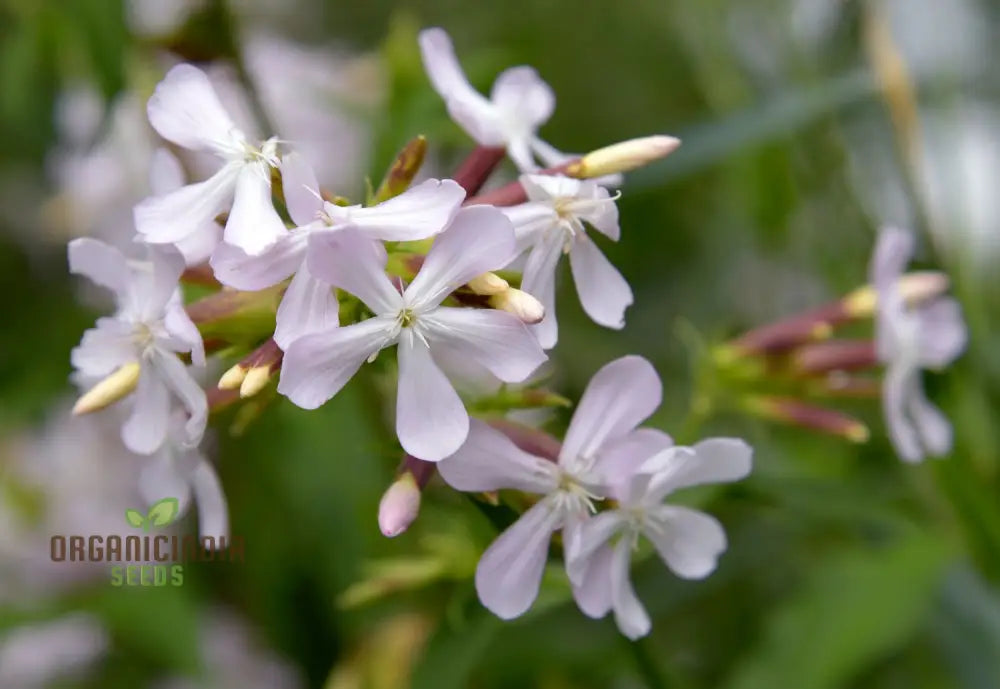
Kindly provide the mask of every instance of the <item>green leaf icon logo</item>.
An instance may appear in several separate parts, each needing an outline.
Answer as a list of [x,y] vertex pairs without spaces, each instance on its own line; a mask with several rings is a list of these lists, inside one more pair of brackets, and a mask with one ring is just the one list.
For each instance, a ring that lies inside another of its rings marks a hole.
[[155,527],[161,527],[169,525],[177,516],[179,509],[179,504],[177,498],[170,497],[159,500],[150,507],[147,517],[149,525]]
[[133,509],[126,509],[126,520],[129,525],[135,528],[143,528],[146,520],[146,518],[140,511]]

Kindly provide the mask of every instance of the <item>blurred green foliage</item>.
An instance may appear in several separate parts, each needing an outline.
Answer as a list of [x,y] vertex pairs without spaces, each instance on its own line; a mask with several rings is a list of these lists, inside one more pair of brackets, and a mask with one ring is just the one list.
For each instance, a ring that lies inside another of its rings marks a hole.
[[[404,536],[389,542],[376,529],[377,503],[400,457],[373,376],[362,376],[321,410],[304,413],[280,397],[238,438],[221,437],[219,464],[235,531],[247,539],[247,564],[193,569],[185,588],[128,592],[100,585],[20,610],[0,608],[0,630],[72,609],[94,610],[113,634],[113,651],[84,687],[138,686],[160,672],[199,672],[198,612],[214,600],[230,604],[256,623],[271,644],[301,668],[311,687],[633,687],[756,689],[996,689],[1000,684],[1000,437],[1000,291],[995,277],[972,271],[964,254],[927,241],[921,261],[950,270],[972,326],[970,351],[951,371],[931,381],[931,392],[955,422],[955,452],[946,460],[905,467],[891,453],[874,401],[859,408],[875,431],[869,445],[857,446],[728,414],[686,427],[697,346],[683,331],[708,344],[862,284],[875,228],[881,220],[927,227],[926,201],[908,179],[904,156],[892,161],[906,193],[907,218],[874,207],[860,194],[850,166],[859,125],[881,144],[894,141],[893,126],[863,45],[863,25],[875,4],[838,2],[830,32],[810,42],[792,30],[794,14],[810,3],[787,0],[639,0],[611,5],[564,0],[516,0],[472,6],[459,0],[314,2],[276,27],[304,41],[335,40],[352,49],[379,52],[390,76],[386,107],[376,116],[371,179],[377,181],[401,145],[423,133],[446,170],[470,148],[425,80],[414,39],[419,26],[447,27],[474,84],[486,90],[496,72],[511,64],[533,64],[558,93],[558,110],[542,134],[561,149],[584,151],[615,140],[656,132],[678,134],[685,144],[670,158],[632,176],[621,199],[622,241],[602,247],[629,280],[637,297],[624,331],[601,330],[583,316],[570,285],[563,284],[554,389],[574,400],[598,366],[627,352],[652,360],[665,382],[665,403],[651,423],[670,432],[746,436],[755,448],[755,473],[741,485],[692,497],[726,524],[731,546],[715,576],[703,582],[680,582],[653,557],[635,568],[636,588],[655,618],[652,636],[636,645],[621,639],[610,620],[592,621],[578,613],[556,568],[533,612],[504,624],[479,607],[470,578],[476,558],[497,532],[474,503],[436,483],[426,491],[422,516]],[[23,237],[25,206],[12,198],[26,181],[43,183],[45,153],[53,144],[55,94],[78,78],[92,80],[107,100],[117,96],[149,44],[129,36],[118,0],[4,1],[0,2],[0,128],[3,132],[0,258],[4,316],[0,334],[0,428],[7,434],[39,422],[56,397],[70,393],[68,353],[94,314],[75,306],[61,243]],[[945,107],[974,86],[1000,108],[1000,84],[949,78],[918,83],[921,108]],[[187,26],[199,42],[208,36],[219,5]],[[983,23],[1000,21],[997,7],[973,3]]]

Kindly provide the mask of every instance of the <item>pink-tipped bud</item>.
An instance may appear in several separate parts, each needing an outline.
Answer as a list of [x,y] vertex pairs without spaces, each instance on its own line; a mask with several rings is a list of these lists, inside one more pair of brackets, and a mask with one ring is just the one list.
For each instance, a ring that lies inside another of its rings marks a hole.
[[418,515],[421,501],[421,491],[412,472],[406,471],[387,489],[380,500],[378,518],[380,530],[387,537],[395,537],[405,532]]

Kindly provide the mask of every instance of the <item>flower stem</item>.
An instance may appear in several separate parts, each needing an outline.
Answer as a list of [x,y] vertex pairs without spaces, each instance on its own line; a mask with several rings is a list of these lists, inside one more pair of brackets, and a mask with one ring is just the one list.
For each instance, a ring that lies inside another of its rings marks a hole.
[[647,637],[634,641],[628,642],[635,664],[647,687],[651,689],[669,689],[671,684],[665,672],[660,668],[651,651]]

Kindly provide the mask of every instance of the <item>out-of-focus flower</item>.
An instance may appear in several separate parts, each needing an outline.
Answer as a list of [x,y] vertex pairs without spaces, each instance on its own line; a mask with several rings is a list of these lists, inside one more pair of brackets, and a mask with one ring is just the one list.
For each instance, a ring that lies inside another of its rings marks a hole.
[[259,254],[285,233],[286,229],[271,202],[271,169],[278,166],[276,137],[254,145],[233,122],[223,107],[206,75],[200,70],[188,64],[181,64],[171,68],[146,105],[150,122],[161,136],[186,149],[209,152],[223,161],[223,166],[206,181],[185,186],[171,192],[145,199],[134,208],[136,228],[148,243],[173,244],[189,237],[192,229],[204,227],[232,201],[232,205],[224,232],[225,241],[251,254]]
[[520,180],[530,201],[520,205],[501,209],[514,223],[519,250],[530,249],[523,273],[522,288],[540,299],[545,309],[544,318],[533,329],[545,349],[555,346],[558,336],[555,303],[555,283],[558,264],[563,254],[569,254],[572,273],[583,308],[594,321],[607,327],[618,329],[624,327],[624,311],[633,301],[632,292],[627,282],[587,235],[584,222],[616,242],[621,235],[615,198],[593,181],[583,181],[561,176],[523,175]]
[[886,366],[883,396],[883,406],[890,437],[901,458],[910,462],[920,461],[926,455],[942,455],[950,450],[952,442],[952,426],[938,408],[929,402],[923,392],[920,380],[920,369],[941,369],[958,357],[967,344],[967,333],[958,302],[951,298],[939,297],[916,308],[908,307],[898,287],[898,281],[913,253],[914,236],[903,230],[887,227],[880,232],[871,266],[871,279],[878,293],[876,320],[876,345],[878,357]]
[[352,228],[310,237],[309,269],[312,274],[357,296],[376,316],[359,323],[301,337],[290,344],[284,357],[278,390],[300,407],[314,409],[335,395],[364,363],[383,349],[398,344],[399,376],[396,429],[404,450],[427,461],[437,461],[457,450],[467,436],[469,421],[465,406],[432,357],[469,357],[505,382],[521,382],[547,358],[523,323],[513,315],[499,310],[444,307],[439,304],[455,289],[483,273],[500,268],[512,259],[515,245],[513,227],[501,213],[489,207],[474,207],[461,210],[447,229],[437,237],[418,274],[401,294],[385,273],[386,255],[384,248]]
[[503,619],[511,619],[525,613],[537,596],[552,533],[563,528],[567,552],[577,552],[581,543],[581,529],[598,502],[608,495],[612,482],[632,471],[633,457],[647,458],[672,444],[669,436],[653,429],[636,429],[660,405],[662,390],[659,378],[649,362],[638,356],[626,356],[604,366],[591,380],[577,408],[556,461],[523,451],[505,434],[481,422],[474,420],[467,441],[455,454],[438,463],[438,470],[445,481],[458,490],[484,492],[513,489],[544,496],[493,542],[480,559],[476,572],[476,588],[483,605]]
[[179,398],[190,416],[185,426],[186,442],[193,447],[201,439],[207,420],[207,406],[204,393],[178,357],[178,353],[190,353],[194,365],[203,366],[206,361],[200,333],[185,312],[178,287],[178,279],[184,269],[183,256],[169,248],[150,249],[148,262],[129,262],[121,252],[97,240],[82,237],[69,244],[70,272],[86,276],[95,283],[114,292],[117,308],[115,316],[98,319],[96,327],[85,332],[80,344],[72,352],[71,361],[82,384],[101,380],[77,402],[74,413],[85,413],[105,407],[135,390],[133,412],[122,428],[122,438],[128,448],[143,455],[155,452],[166,440],[171,410],[170,393]]
[[[618,508],[601,513],[583,523],[579,542],[567,551],[567,568],[578,605],[590,617],[602,617],[612,610],[619,628],[628,638],[635,639],[648,633],[651,621],[629,582],[629,565],[640,534],[652,542],[661,559],[676,575],[689,579],[702,579],[715,570],[718,556],[726,549],[726,538],[722,526],[711,516],[689,508],[664,504],[663,499],[674,491],[694,485],[735,481],[747,476],[751,469],[752,449],[740,439],[715,438],[702,441],[692,447],[670,447],[645,460],[634,472],[622,474],[612,490],[618,502]],[[642,453],[635,453],[630,458],[642,461]]]
[[473,89],[458,63],[451,40],[442,28],[432,28],[421,31],[419,39],[424,65],[433,86],[445,101],[450,115],[476,142],[483,146],[506,148],[508,155],[522,172],[537,171],[536,156],[550,166],[564,161],[570,157],[553,148],[538,137],[536,131],[550,118],[555,106],[555,97],[549,85],[542,80],[533,68],[526,66],[509,68],[499,75],[488,99]]
[[315,233],[337,231],[350,228],[373,240],[406,241],[423,239],[441,232],[454,218],[464,198],[464,190],[451,180],[428,180],[385,202],[367,208],[359,205],[343,207],[321,200],[315,175],[303,158],[293,152],[282,160],[283,186],[289,213],[299,226],[290,231],[284,229],[272,246],[256,257],[228,244],[220,245],[211,262],[217,278],[221,283],[243,290],[260,290],[279,283],[294,274],[277,312],[274,339],[284,350],[298,337],[338,325],[338,304],[330,285],[319,279],[310,272],[306,258],[309,236]]
[[0,686],[21,689],[40,689],[51,686],[57,681],[79,676],[105,653],[109,645],[108,635],[97,619],[85,614],[74,614],[53,620],[14,628],[0,637]]

